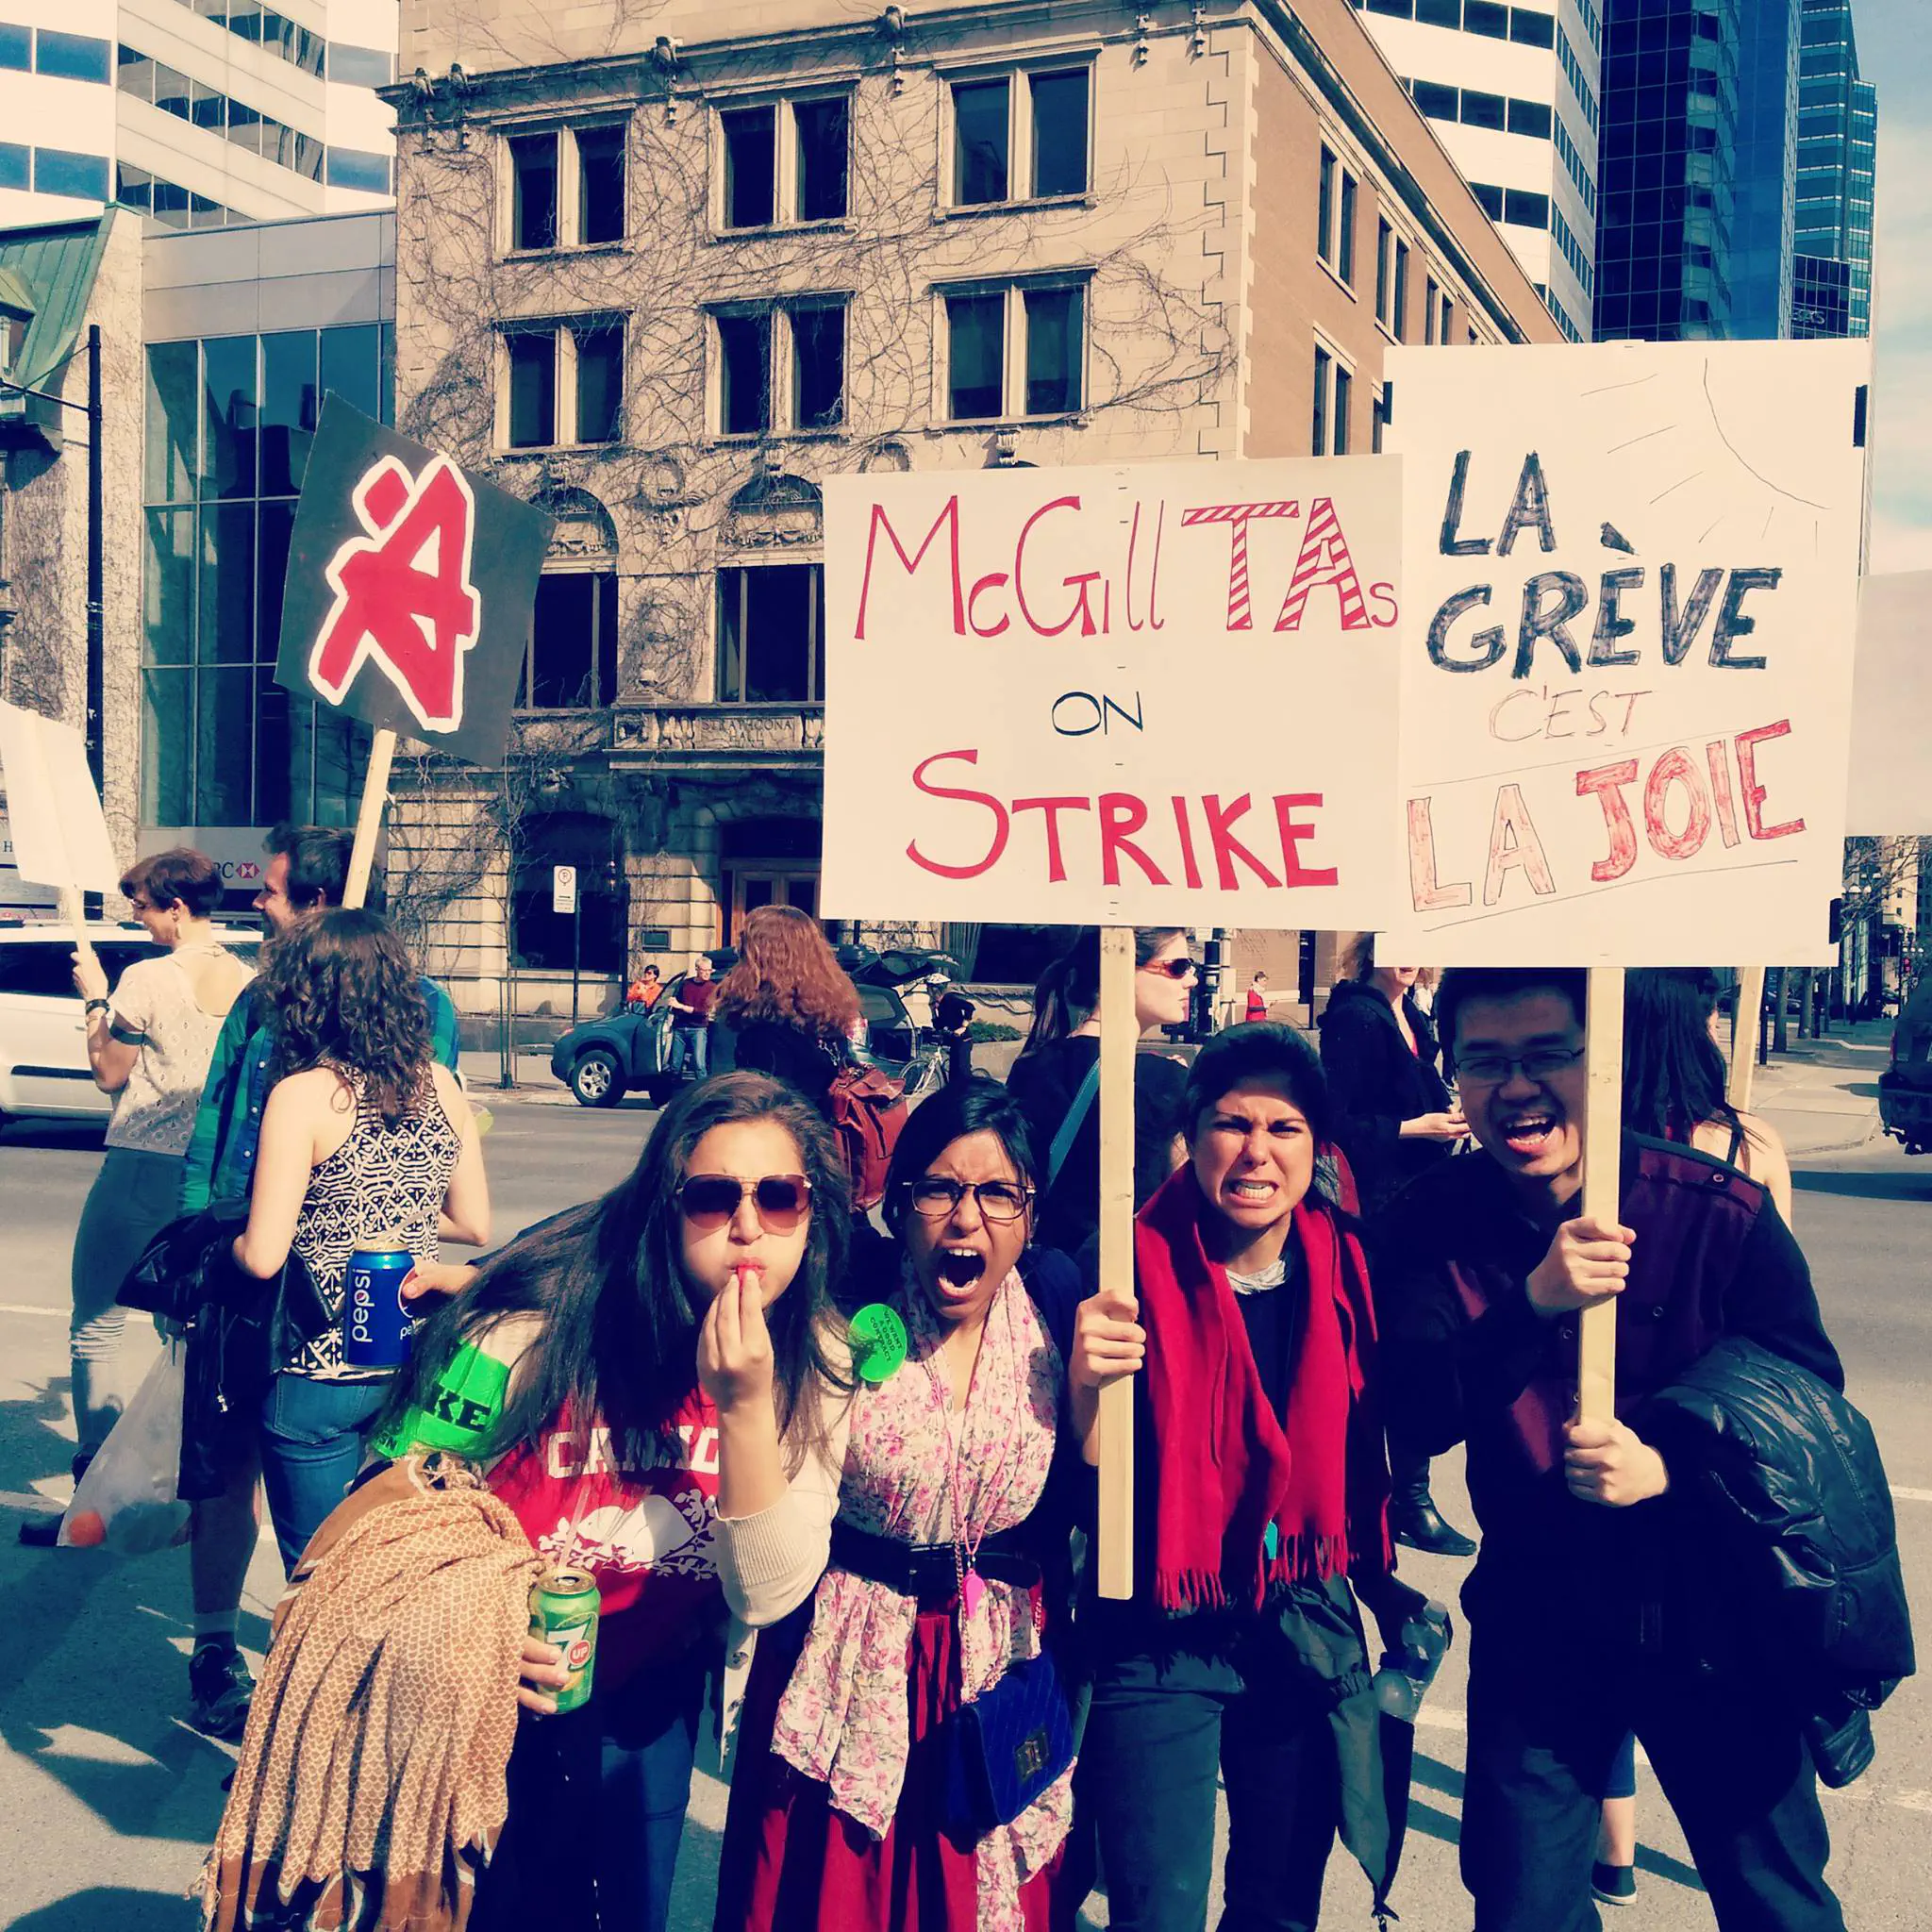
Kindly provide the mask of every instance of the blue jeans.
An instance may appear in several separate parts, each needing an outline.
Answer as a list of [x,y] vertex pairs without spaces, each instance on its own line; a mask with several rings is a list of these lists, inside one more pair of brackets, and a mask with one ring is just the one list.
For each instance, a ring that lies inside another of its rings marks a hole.
[[708,1077],[708,1027],[705,1025],[682,1027],[674,1025],[671,1037],[671,1071],[682,1074],[688,1065],[693,1069],[692,1077],[700,1082]]
[[389,1379],[344,1382],[322,1380],[283,1372],[275,1374],[261,1407],[262,1476],[286,1575],[291,1574],[308,1541],[343,1496],[362,1463],[368,1432],[389,1395]]

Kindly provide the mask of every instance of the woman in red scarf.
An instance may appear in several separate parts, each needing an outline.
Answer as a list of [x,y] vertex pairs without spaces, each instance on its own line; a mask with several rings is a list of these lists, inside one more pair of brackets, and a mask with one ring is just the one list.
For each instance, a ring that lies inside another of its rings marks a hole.
[[1125,1603],[1086,1600],[1077,1621],[1093,1692],[1075,1777],[1076,1807],[1097,1835],[1115,1932],[1195,1932],[1207,1923],[1219,1772],[1230,1813],[1222,1932],[1315,1926],[1328,1851],[1339,1829],[1384,1900],[1392,1858],[1374,1700],[1351,1578],[1374,1595],[1391,1585],[1387,1468],[1372,1389],[1374,1321],[1360,1247],[1343,1216],[1312,1184],[1329,1128],[1325,1083],[1314,1049],[1287,1026],[1256,1023],[1216,1036],[1193,1062],[1182,1117],[1189,1158],[1136,1218],[1136,1311],[1120,1297],[1089,1299],[1079,1309],[1073,1418],[1095,1460],[1096,1388],[1080,1385],[1086,1364],[1106,1360],[1136,1376],[1135,1596]]

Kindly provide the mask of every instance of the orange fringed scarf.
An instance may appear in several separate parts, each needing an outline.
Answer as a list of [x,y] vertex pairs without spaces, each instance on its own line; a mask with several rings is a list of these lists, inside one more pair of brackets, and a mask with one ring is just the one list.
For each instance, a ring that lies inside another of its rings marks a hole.
[[313,1539],[275,1615],[275,1633],[254,1701],[227,1807],[203,1877],[204,1925],[211,1932],[246,1932],[253,1926],[340,1932],[461,1932],[507,1812],[506,1770],[517,1724],[516,1694],[531,1586],[543,1568],[510,1511],[459,1464],[412,1457],[373,1478],[335,1510]]

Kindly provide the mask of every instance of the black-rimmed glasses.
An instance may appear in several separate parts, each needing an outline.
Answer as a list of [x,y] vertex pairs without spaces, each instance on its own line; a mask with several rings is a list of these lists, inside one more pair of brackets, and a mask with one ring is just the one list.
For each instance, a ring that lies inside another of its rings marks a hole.
[[908,1184],[907,1191],[915,1210],[928,1219],[949,1218],[967,1195],[972,1195],[982,1218],[990,1223],[1010,1223],[1024,1215],[1032,1198],[1032,1191],[1015,1182],[999,1181],[973,1184],[928,1174]]

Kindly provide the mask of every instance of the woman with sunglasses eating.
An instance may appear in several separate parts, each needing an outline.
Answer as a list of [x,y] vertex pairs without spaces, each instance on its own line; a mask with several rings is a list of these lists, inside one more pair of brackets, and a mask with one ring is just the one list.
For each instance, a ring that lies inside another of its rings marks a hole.
[[[1097,1231],[1100,1144],[1098,1107],[1100,940],[1098,927],[1083,927],[1038,983],[1032,1027],[1008,1077],[1008,1088],[1025,1109],[1041,1169],[1038,1239],[1067,1255],[1078,1255]],[[1138,1209],[1176,1165],[1185,1068],[1164,1054],[1141,1052],[1135,1060],[1135,1203]],[[1141,928],[1135,932],[1135,1031],[1140,1036],[1186,1022],[1197,971],[1184,928]]]
[[[850,1336],[857,1376],[828,1569],[810,1604],[763,1638],[747,1688],[721,1869],[716,1932],[1044,1932],[1049,1884],[1069,1823],[1072,1741],[1065,1699],[1046,1648],[1065,1602],[1073,1457],[1063,1456],[1075,1274],[1063,1257],[1027,1249],[1038,1176],[1024,1113],[996,1083],[977,1080],[947,1087],[912,1113],[894,1149],[885,1206],[896,1238],[865,1268]],[[1037,1740],[1016,1775],[1013,1744]]]
[[[592,1697],[580,1712],[554,1716],[561,1653],[534,1641],[525,1649],[524,1718],[510,1762],[508,1821],[481,1889],[471,1932],[541,1923],[570,1932],[658,1932],[666,1924],[704,1692],[719,1663],[727,1612],[757,1629],[806,1600],[825,1563],[847,1410],[828,1289],[844,1269],[849,1224],[844,1174],[825,1123],[794,1091],[759,1074],[734,1073],[684,1091],[666,1109],[631,1176],[600,1200],[565,1211],[501,1251],[418,1338],[411,1384],[383,1447],[441,1446],[490,1465],[488,1480],[552,1567],[590,1571],[602,1596]],[[446,1424],[459,1412],[468,1441],[452,1445]]]

